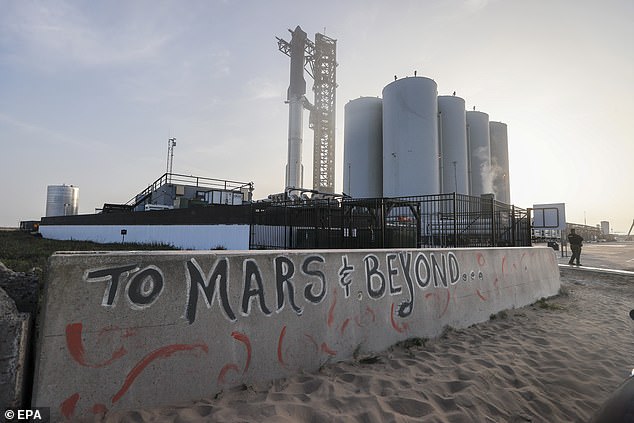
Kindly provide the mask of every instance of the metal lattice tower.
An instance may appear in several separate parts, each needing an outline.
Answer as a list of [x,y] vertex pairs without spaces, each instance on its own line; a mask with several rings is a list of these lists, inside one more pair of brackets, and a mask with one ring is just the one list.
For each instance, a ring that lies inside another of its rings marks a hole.
[[314,82],[313,89],[315,98],[314,103],[314,108],[311,112],[310,121],[310,126],[314,131],[313,176],[313,188],[321,192],[334,193],[335,171],[335,130],[336,108],[336,40],[335,40],[318,33],[315,36],[315,47],[313,73]]
[[[314,96],[314,106],[304,101],[304,107],[310,110],[309,127],[314,130],[313,167],[313,189],[320,192],[329,193],[334,193],[335,173],[335,130],[336,108],[336,41],[318,32],[315,36],[315,43],[308,39],[305,40],[304,51],[304,69],[314,80],[313,88]],[[291,44],[277,37],[279,50],[291,58]],[[295,31],[301,30],[298,26]],[[293,30],[288,30],[293,34]]]

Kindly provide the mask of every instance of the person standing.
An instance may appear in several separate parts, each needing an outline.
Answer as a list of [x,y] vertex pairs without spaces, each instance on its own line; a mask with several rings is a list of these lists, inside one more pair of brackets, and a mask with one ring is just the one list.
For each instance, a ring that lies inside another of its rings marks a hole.
[[569,234],[567,238],[572,250],[572,255],[569,261],[568,265],[573,265],[573,263],[576,259],[576,265],[581,267],[580,260],[580,256],[582,247],[583,237],[577,234],[576,233],[575,229],[571,229]]

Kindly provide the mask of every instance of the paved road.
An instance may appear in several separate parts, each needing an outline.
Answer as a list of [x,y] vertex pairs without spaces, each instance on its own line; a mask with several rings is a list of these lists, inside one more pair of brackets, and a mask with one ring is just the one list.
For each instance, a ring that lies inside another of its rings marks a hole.
[[[621,270],[634,271],[634,242],[620,242],[604,243],[584,243],[581,255],[581,264],[585,266]],[[567,255],[565,250],[564,253],[565,257],[561,257],[562,251],[556,251],[560,264],[567,264],[572,253],[568,248]]]

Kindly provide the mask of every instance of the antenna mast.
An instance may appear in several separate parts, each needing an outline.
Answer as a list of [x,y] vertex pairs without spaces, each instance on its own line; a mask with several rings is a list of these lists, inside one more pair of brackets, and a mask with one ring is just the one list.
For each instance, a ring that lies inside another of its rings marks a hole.
[[171,177],[173,164],[174,148],[176,144],[176,138],[168,138],[167,166],[167,167],[166,171],[168,180],[171,180]]

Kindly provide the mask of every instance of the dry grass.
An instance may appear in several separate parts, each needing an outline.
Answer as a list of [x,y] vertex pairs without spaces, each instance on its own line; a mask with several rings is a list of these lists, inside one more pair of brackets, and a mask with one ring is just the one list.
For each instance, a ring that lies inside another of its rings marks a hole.
[[0,231],[0,261],[8,268],[18,272],[35,272],[40,280],[44,280],[48,258],[56,251],[107,251],[130,250],[176,250],[172,245],[158,244],[116,243],[102,244],[85,241],[65,241],[46,239],[32,235],[26,232],[14,230],[15,231]]

